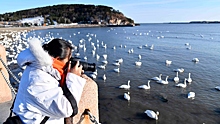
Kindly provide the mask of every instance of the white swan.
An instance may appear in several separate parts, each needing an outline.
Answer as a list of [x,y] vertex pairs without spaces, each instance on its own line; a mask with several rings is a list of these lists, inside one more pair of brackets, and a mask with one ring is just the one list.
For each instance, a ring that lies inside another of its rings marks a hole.
[[155,77],[151,78],[151,79],[156,81],[161,80],[162,73],[161,75],[160,73],[159,77]]
[[154,49],[154,45],[152,44],[150,48],[150,50],[153,50]]
[[169,60],[166,60],[166,64],[169,65],[173,62]]
[[126,84],[119,86],[120,89],[129,89],[130,87],[130,81],[129,79],[126,86]]
[[176,77],[174,77],[174,82],[177,83],[179,82],[178,72],[176,72]]
[[187,83],[191,83],[192,82],[192,78],[190,77],[191,73],[189,73],[187,81],[189,82]]
[[187,96],[187,98],[191,98],[194,99],[195,97],[195,92],[189,92]]
[[199,60],[198,58],[193,58],[192,61],[196,63],[200,61]]
[[186,86],[186,81],[187,79],[185,77],[184,83],[180,83],[175,86],[179,87],[186,88],[187,84]]
[[184,69],[183,68],[179,68],[177,69],[173,69],[174,72],[180,72],[180,73],[184,72]]
[[103,78],[104,82],[106,79],[106,75],[104,74],[102,78]]
[[135,64],[137,66],[141,66],[142,64],[142,62],[138,61],[136,61]]
[[130,98],[130,92],[126,93],[124,93],[124,99],[128,100],[129,102]]
[[107,64],[109,62],[107,60],[103,60],[102,63]]
[[118,62],[114,63],[113,64],[113,65],[118,66],[120,66],[120,63]]
[[150,80],[148,80],[148,84],[146,85],[142,85],[138,86],[138,88],[143,89],[150,89]]
[[121,69],[117,68],[113,70],[118,73],[121,71],[119,70]]
[[139,54],[138,58],[141,59],[141,55]]
[[168,84],[169,83],[168,80],[169,75],[168,77],[167,75],[165,80],[158,80],[157,83],[164,84]]
[[101,65],[97,67],[100,67],[98,68],[105,69],[105,65]]
[[215,89],[220,91],[220,86],[216,86]]
[[148,116],[153,119],[158,120],[159,112],[157,110],[156,114],[154,111],[150,110],[146,110],[145,112],[147,115]]
[[123,59],[121,58],[119,59],[117,59],[116,62],[122,63],[123,61]]
[[103,54],[103,57],[106,61],[107,57],[107,54]]

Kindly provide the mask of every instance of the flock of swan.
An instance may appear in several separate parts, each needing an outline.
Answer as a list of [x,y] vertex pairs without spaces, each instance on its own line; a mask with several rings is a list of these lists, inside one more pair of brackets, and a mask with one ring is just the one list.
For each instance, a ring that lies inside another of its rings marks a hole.
[[[8,65],[15,64],[16,64],[16,58],[19,53],[26,48],[29,47],[27,41],[33,37],[31,37],[27,38],[28,31],[24,31],[22,32],[15,32],[11,33],[13,34],[11,38],[8,38],[7,35],[2,35],[0,36],[4,36],[2,42],[1,40],[1,44],[5,47],[7,51],[6,52],[8,60]],[[97,36],[93,34],[87,34],[88,40],[90,43],[90,47],[92,47],[92,49],[91,54],[95,57],[97,61],[100,60],[100,57],[103,57],[104,61],[101,61],[103,64],[96,66],[100,69],[104,69],[105,70],[107,65],[109,64],[108,59],[108,55],[106,54],[101,55],[95,50],[99,47],[104,48],[102,49],[107,49],[107,44],[105,44],[102,40],[101,45],[99,41],[100,40],[96,40],[96,43],[92,41],[92,36],[95,37]],[[159,84],[165,85],[169,84],[168,79],[171,76],[166,76],[166,78],[162,80],[162,74],[159,74],[159,76],[150,78],[147,82],[147,84],[141,85],[136,88],[148,90],[151,89],[150,83],[154,81],[155,82]],[[189,73],[187,78],[184,79],[184,82],[179,83],[180,80],[178,74],[184,72],[183,68],[172,69],[174,70],[172,71],[176,72],[176,76],[172,79],[176,83],[175,87],[185,88],[187,87],[187,83],[192,83],[191,73]],[[39,38],[42,42],[49,41],[54,38],[53,33],[50,32],[44,37],[37,36],[34,32],[32,32],[34,36]],[[111,64],[115,66],[116,66],[116,68],[112,70],[117,73],[120,73],[120,66],[123,62],[123,58],[116,59],[115,62]],[[151,118],[158,120],[159,112],[155,112],[152,110],[147,110],[143,113],[145,113]],[[85,52],[87,47],[85,43],[87,40],[83,39],[81,39],[77,47],[82,48]],[[131,88],[130,84],[131,80],[128,80],[127,83],[119,86],[120,89],[125,89],[129,90]],[[141,61],[142,57],[140,53],[137,58],[138,58],[138,61],[134,61],[134,65],[138,66],[142,66],[142,62]],[[96,79],[98,74],[98,70],[96,70],[96,71],[89,74],[89,75],[92,79]],[[129,91],[124,93],[124,98],[129,101],[131,100],[130,93]],[[194,99],[195,97],[195,92],[191,91],[187,94],[187,98],[190,98]],[[166,60],[165,63],[167,65],[171,65],[173,61],[169,60]],[[128,54],[130,54],[134,53],[134,48],[132,48],[128,50]],[[107,78],[106,74],[103,74],[102,79],[106,82]],[[197,63],[200,60],[197,58],[193,58],[192,61]],[[148,47],[150,51],[154,49],[154,44]],[[188,43],[186,43],[187,49],[191,49],[191,45]],[[118,48],[115,46],[113,46],[112,50],[116,50]],[[218,90],[220,90],[220,86],[218,86],[214,87]],[[80,54],[76,52],[76,56],[80,56]],[[86,60],[87,60],[87,56],[82,57]],[[149,45],[145,44],[147,45],[143,45],[143,47],[147,47]],[[142,49],[142,45],[137,48]],[[19,73],[19,77],[23,74]],[[119,47],[123,47],[121,44]],[[124,45],[124,48],[126,48],[126,45]],[[159,38],[163,38],[162,36]],[[130,39],[129,37],[126,39]],[[80,34],[80,32],[77,33]],[[57,35],[59,35],[58,32]]]

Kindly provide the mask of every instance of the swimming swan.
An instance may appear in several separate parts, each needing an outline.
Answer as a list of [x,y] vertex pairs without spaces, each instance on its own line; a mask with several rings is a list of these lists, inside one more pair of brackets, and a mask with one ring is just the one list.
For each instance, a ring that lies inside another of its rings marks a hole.
[[151,78],[151,79],[156,81],[161,80],[162,73],[161,75],[160,73],[159,77],[155,77]]
[[168,84],[169,83],[168,80],[169,75],[168,77],[167,75],[165,80],[158,80],[157,83],[164,84]]
[[187,98],[191,98],[194,99],[195,97],[195,92],[189,92],[187,96]]
[[130,81],[129,79],[126,86],[125,84],[118,87],[121,89],[129,89],[130,87]]
[[191,83],[192,82],[192,78],[190,77],[191,75],[191,73],[189,73],[187,81],[189,82],[187,83]]
[[186,86],[186,81],[187,79],[185,77],[184,83],[180,83],[175,86],[179,87],[186,88],[187,84]]
[[176,77],[174,77],[174,82],[177,83],[179,82],[178,72],[176,72]]
[[147,115],[148,116],[153,119],[158,120],[159,112],[157,110],[156,114],[154,111],[150,110],[146,110],[145,112]]
[[148,80],[148,84],[146,85],[142,85],[138,86],[138,88],[143,89],[150,89],[150,80]]
[[130,95],[129,94],[131,93],[127,92],[129,93],[124,93],[124,99],[128,100],[129,102],[130,99]]

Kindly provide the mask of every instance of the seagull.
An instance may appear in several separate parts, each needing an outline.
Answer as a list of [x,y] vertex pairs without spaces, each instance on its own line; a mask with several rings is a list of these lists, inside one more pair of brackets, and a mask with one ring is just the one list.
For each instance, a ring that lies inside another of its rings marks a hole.
[[190,83],[192,82],[191,76],[190,78],[191,73],[190,72],[187,80],[189,84]]
[[148,84],[146,85],[142,85],[138,86],[138,88],[143,89],[150,89],[150,80],[148,80]]
[[157,81],[161,80],[162,73],[161,75],[160,73],[159,77],[154,77],[150,79]]
[[175,86],[179,87],[186,88],[187,84],[186,86],[186,81],[187,79],[185,77],[184,83],[180,83]]
[[157,83],[164,84],[168,84],[169,83],[168,80],[169,75],[168,77],[167,75],[165,80],[158,80]]
[[129,79],[126,86],[126,84],[119,86],[120,89],[129,89],[130,87],[130,81]]
[[107,54],[103,54],[103,57],[106,61],[107,57]]
[[148,116],[153,119],[158,120],[159,112],[157,110],[156,114],[154,111],[150,110],[146,110],[145,112],[147,115]]
[[176,72],[176,77],[174,77],[175,84],[176,83],[180,82],[179,81],[178,72]]
[[187,98],[191,98],[194,99],[195,97],[195,92],[189,92]]
[[113,64],[113,65],[118,66],[120,66],[120,63],[118,62],[114,63]]
[[128,92],[129,93],[124,93],[124,98],[129,101],[130,99],[130,93]]
[[97,67],[100,67],[98,68],[105,69],[105,66],[103,65],[101,65]]

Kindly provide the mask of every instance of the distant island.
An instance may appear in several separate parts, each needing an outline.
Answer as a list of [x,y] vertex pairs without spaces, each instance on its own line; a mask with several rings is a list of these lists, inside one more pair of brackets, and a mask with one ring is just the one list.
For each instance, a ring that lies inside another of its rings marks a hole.
[[189,22],[170,22],[165,24],[216,24],[220,23],[220,21],[191,21]]
[[57,5],[42,7],[30,9],[7,13],[1,14],[0,15],[1,20],[0,21],[0,26],[3,25],[11,25],[20,27],[21,26],[44,26],[62,24],[90,24],[112,26],[135,26],[134,20],[125,16],[124,15],[123,13],[110,7],[102,5],[95,5],[73,4],[63,4],[61,5]]

